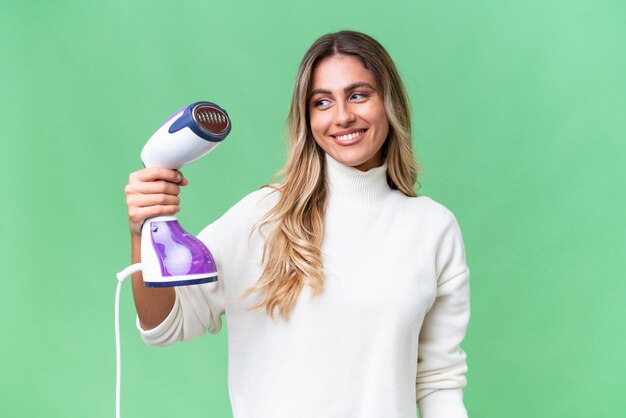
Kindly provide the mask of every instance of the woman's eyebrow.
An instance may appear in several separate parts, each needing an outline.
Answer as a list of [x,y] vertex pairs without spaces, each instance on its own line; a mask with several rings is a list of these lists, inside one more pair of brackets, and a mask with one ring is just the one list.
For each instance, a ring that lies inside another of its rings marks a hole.
[[[373,90],[375,90],[375,88],[370,84],[366,82],[357,82],[349,85],[344,88],[344,92],[346,92],[359,88],[364,87],[369,88]],[[309,96],[311,97],[316,94],[331,94],[333,93],[329,90],[323,89],[315,89],[311,91]]]
[[375,90],[374,86],[373,86],[366,82],[358,82],[351,84],[345,88],[344,87],[344,92],[347,92],[355,89],[364,87],[369,88],[373,90]]

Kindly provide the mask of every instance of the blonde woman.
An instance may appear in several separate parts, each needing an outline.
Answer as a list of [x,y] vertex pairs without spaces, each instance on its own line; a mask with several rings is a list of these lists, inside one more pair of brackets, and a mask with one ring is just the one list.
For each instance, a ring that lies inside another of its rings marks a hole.
[[[249,194],[198,235],[215,256],[220,280],[197,286],[170,288],[144,288],[140,272],[133,277],[133,291],[138,314],[137,325],[144,340],[151,345],[164,345],[221,330],[223,314],[228,317],[229,387],[233,418],[415,418],[417,405],[423,418],[466,418],[462,390],[466,384],[466,355],[460,347],[469,320],[469,275],[460,227],[452,213],[438,202],[414,192],[418,168],[413,156],[409,108],[403,84],[389,55],[377,41],[359,32],[344,31],[322,36],[307,51],[298,70],[289,117],[290,153],[280,181]],[[188,183],[181,173],[165,169],[143,169],[132,174],[126,189],[134,262],[139,262],[141,224],[147,217],[177,213],[179,188]]]

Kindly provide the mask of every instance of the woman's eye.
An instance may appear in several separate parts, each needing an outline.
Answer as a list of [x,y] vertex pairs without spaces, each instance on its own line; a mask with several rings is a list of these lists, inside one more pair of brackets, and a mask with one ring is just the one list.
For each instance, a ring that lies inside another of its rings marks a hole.
[[313,104],[315,108],[316,107],[325,107],[329,105],[331,103],[330,100],[326,99],[317,99],[319,100],[315,100]]
[[356,100],[363,99],[368,97],[367,93],[361,92],[356,92],[351,95],[351,99]]

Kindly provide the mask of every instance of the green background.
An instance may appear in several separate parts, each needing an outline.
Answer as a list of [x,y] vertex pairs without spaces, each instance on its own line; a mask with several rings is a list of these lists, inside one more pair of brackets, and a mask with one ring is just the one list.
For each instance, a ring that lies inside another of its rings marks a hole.
[[[626,417],[626,360],[625,254],[626,72],[626,4],[623,0],[335,2],[255,1],[21,1],[2,1],[0,8],[0,92],[2,194],[0,308],[2,335],[0,363],[0,416],[5,417],[110,417],[114,415],[115,362],[113,316],[115,273],[129,264],[129,238],[123,189],[130,172],[140,168],[139,152],[146,140],[170,113],[196,100],[213,100],[225,107],[233,118],[233,131],[225,143],[207,158],[183,169],[191,184],[182,192],[181,224],[195,233],[249,192],[270,181],[285,160],[285,122],[296,68],[307,47],[321,34],[342,29],[362,30],[378,39],[394,57],[412,100],[416,151],[425,170],[420,191],[452,209],[462,227],[472,278],[472,317],[464,348],[470,357],[465,402],[471,417]],[[162,349],[144,345],[135,329],[131,289],[127,283],[122,293],[123,417],[229,417],[226,331]]]

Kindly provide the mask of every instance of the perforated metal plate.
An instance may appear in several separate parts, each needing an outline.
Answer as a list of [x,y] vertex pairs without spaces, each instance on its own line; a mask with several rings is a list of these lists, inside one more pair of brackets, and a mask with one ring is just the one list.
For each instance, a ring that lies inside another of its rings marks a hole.
[[219,135],[225,132],[230,127],[230,121],[227,115],[220,109],[214,106],[206,104],[200,104],[193,109],[192,114],[194,120],[202,130],[211,135]]

